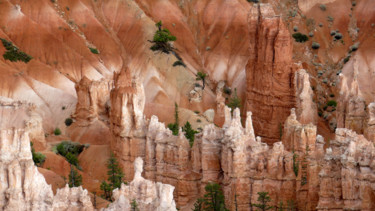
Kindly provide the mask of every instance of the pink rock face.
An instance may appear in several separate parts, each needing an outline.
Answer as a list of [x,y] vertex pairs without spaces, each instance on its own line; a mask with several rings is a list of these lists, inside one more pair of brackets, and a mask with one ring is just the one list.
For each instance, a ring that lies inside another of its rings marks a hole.
[[279,129],[287,117],[290,108],[295,107],[294,70],[292,62],[292,46],[290,34],[280,17],[275,15],[271,6],[256,6],[251,9],[249,20],[250,58],[246,67],[246,100],[245,104],[246,110],[254,112],[253,120],[254,122],[255,133],[264,138],[265,143],[272,144],[280,138]]
[[319,202],[317,209],[320,210],[373,210],[375,207],[373,182],[372,178],[374,174],[374,167],[373,158],[375,150],[373,143],[365,139],[362,135],[358,135],[354,132],[347,129],[336,129],[336,139],[331,142],[331,148],[327,149],[322,165],[322,169],[319,174],[320,179]]

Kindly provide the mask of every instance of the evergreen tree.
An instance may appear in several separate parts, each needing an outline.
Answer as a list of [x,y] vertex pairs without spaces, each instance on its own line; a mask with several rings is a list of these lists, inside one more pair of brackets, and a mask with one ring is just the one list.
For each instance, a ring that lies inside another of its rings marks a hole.
[[204,199],[200,198],[198,198],[194,205],[194,207],[192,211],[203,211]]
[[124,174],[118,162],[113,153],[111,153],[111,155],[108,161],[107,166],[108,170],[107,174],[108,176],[108,180],[113,189],[118,188],[120,188],[123,181]]
[[227,211],[227,209],[225,207],[225,199],[220,185],[216,183],[210,183],[206,185],[205,189],[206,193],[204,196],[204,206],[206,211]]
[[199,132],[197,131],[193,129],[192,129],[191,125],[189,121],[187,121],[185,125],[184,125],[182,129],[185,133],[185,137],[189,140],[190,146],[191,147],[192,147],[195,139],[195,134],[196,134]]
[[70,165],[70,170],[71,168],[69,176],[69,187],[79,187],[82,183],[82,176],[76,171],[72,165]]
[[258,204],[254,204],[250,205],[253,206],[257,208],[258,208],[258,210],[264,211],[269,210],[273,208],[273,206],[269,206],[268,204],[271,200],[270,195],[269,197],[268,192],[258,192],[258,196],[259,194],[257,201],[260,203]]
[[110,185],[111,184],[109,184],[105,181],[103,181],[100,186],[100,188],[103,192],[102,197],[107,200],[112,201],[112,189]]
[[105,180],[101,183],[100,188],[104,192],[103,197],[108,200],[112,201],[112,191],[117,188],[121,188],[121,184],[123,183],[124,174],[118,162],[113,153],[111,153],[111,155],[107,162],[107,166],[108,172],[107,170],[108,180],[108,184]]
[[173,135],[177,136],[179,133],[179,119],[178,106],[176,102],[175,105],[175,122],[173,123],[168,124],[167,128],[168,127],[171,130]]
[[235,90],[234,95],[229,101],[227,105],[229,108],[230,106],[232,113],[235,108],[240,108],[241,106],[241,99],[238,97],[236,89]]
[[202,82],[202,88],[204,91],[205,85],[205,79],[207,76],[207,74],[202,72],[198,72],[196,76],[196,80],[201,80]]

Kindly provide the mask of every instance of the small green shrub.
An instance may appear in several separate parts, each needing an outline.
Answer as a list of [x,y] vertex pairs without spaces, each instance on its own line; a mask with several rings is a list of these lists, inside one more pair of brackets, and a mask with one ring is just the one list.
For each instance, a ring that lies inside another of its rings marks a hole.
[[67,127],[70,126],[73,122],[74,121],[70,118],[66,118],[68,119],[65,119],[65,124]]
[[54,131],[54,135],[59,136],[57,135],[61,135],[61,130],[58,128],[57,127]]
[[327,21],[332,23],[334,20],[335,19],[331,16],[327,16]]
[[320,48],[320,44],[316,42],[313,42],[312,45],[312,49],[319,49]]
[[326,11],[327,7],[326,9],[326,5],[322,4],[319,6],[322,11]]
[[299,33],[295,33],[291,36],[296,40],[294,41],[302,43],[308,41],[309,37],[304,34],[302,34],[298,32]]
[[30,142],[32,157],[33,160],[35,165],[37,166],[41,166],[45,161],[46,157],[45,155],[39,152],[35,152],[35,150],[33,146],[33,142]]
[[358,50],[359,46],[359,44],[357,43],[355,44],[350,47],[350,51],[352,51],[353,52]]
[[232,91],[230,87],[226,86],[225,86],[223,90],[224,93],[228,95],[231,95],[232,93]]
[[342,39],[343,35],[340,33],[336,33],[334,37],[337,41],[338,40]]
[[12,62],[23,61],[21,62],[27,63],[33,58],[29,55],[21,51],[15,46],[14,47],[13,43],[2,38],[0,38],[4,47],[5,47],[6,51],[3,55],[3,58]]
[[84,147],[85,146],[78,143],[76,143],[69,141],[64,141],[57,145],[56,149],[58,153],[59,154],[65,157],[66,157],[68,153],[70,153],[77,156],[83,151]]
[[327,106],[336,107],[337,106],[337,102],[335,100],[331,100],[327,102]]
[[355,7],[356,5],[356,1],[352,1],[352,6]]
[[99,54],[99,51],[95,48],[93,48],[89,47],[90,51],[94,54]]
[[330,33],[331,37],[332,36],[336,35],[336,31],[334,30],[333,29]]
[[349,55],[344,59],[343,63],[344,62],[345,65],[350,59],[352,57]]
[[261,1],[257,0],[247,0],[248,2],[259,3]]
[[298,31],[298,27],[296,26],[294,26],[293,29],[296,33]]
[[186,65],[180,60],[178,60],[174,62],[173,64],[174,68],[176,66],[181,66],[186,67]]

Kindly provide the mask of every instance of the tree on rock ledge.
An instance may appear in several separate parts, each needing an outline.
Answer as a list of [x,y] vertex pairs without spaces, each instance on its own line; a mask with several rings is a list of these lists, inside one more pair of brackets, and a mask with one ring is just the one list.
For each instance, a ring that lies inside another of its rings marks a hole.
[[177,49],[173,47],[171,43],[169,43],[175,41],[178,39],[174,36],[173,36],[169,30],[165,28],[163,30],[162,26],[163,26],[161,21],[159,21],[159,22],[154,25],[156,25],[158,29],[155,33],[152,41],[149,40],[153,45],[149,48],[153,51],[159,51],[167,54],[172,53],[177,59],[177,61],[172,65],[175,66],[181,66],[185,67],[187,66],[183,63],[182,59],[176,51]]

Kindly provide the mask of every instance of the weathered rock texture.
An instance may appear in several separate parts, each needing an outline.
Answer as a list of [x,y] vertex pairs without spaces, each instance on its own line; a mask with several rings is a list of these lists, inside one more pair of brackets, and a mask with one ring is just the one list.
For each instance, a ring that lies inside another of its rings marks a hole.
[[266,143],[271,144],[277,141],[280,136],[280,128],[287,117],[290,109],[294,107],[296,102],[295,98],[294,75],[295,68],[292,61],[292,44],[291,37],[287,28],[280,17],[275,15],[274,11],[270,5],[257,6],[252,7],[249,17],[250,58],[246,68],[246,98],[245,107],[247,111],[254,111],[253,119],[254,123],[255,133],[263,138]]
[[128,185],[122,184],[121,188],[114,190],[113,194],[115,201],[106,209],[102,209],[105,211],[130,210],[131,207],[130,202],[136,201],[138,210],[142,210],[171,211],[177,211],[175,203],[173,199],[173,195],[174,187],[170,185],[164,184],[158,182],[156,183],[152,181],[144,179],[141,175],[143,171],[143,160],[139,157],[134,160],[134,171],[135,173],[133,181]]
[[11,130],[0,130],[0,210],[39,210],[43,211],[52,210],[84,210],[88,211],[93,209],[91,202],[86,190],[84,190],[80,187],[71,189],[67,187],[58,190],[54,197],[51,186],[47,184],[42,174],[39,173],[32,159],[28,132],[22,129],[15,129]]
[[296,108],[297,108],[296,112],[298,119],[299,122],[303,124],[314,123],[312,124],[317,124],[317,108],[315,102],[313,102],[313,90],[311,89],[310,80],[309,74],[303,69],[301,69],[295,73],[296,99]]
[[327,149],[322,165],[322,169],[319,174],[320,179],[319,202],[317,209],[320,210],[375,210],[375,189],[374,185],[375,165],[374,161],[375,149],[373,143],[365,139],[362,135],[358,135],[354,132],[347,129],[336,129],[336,139],[330,141],[330,148]]

